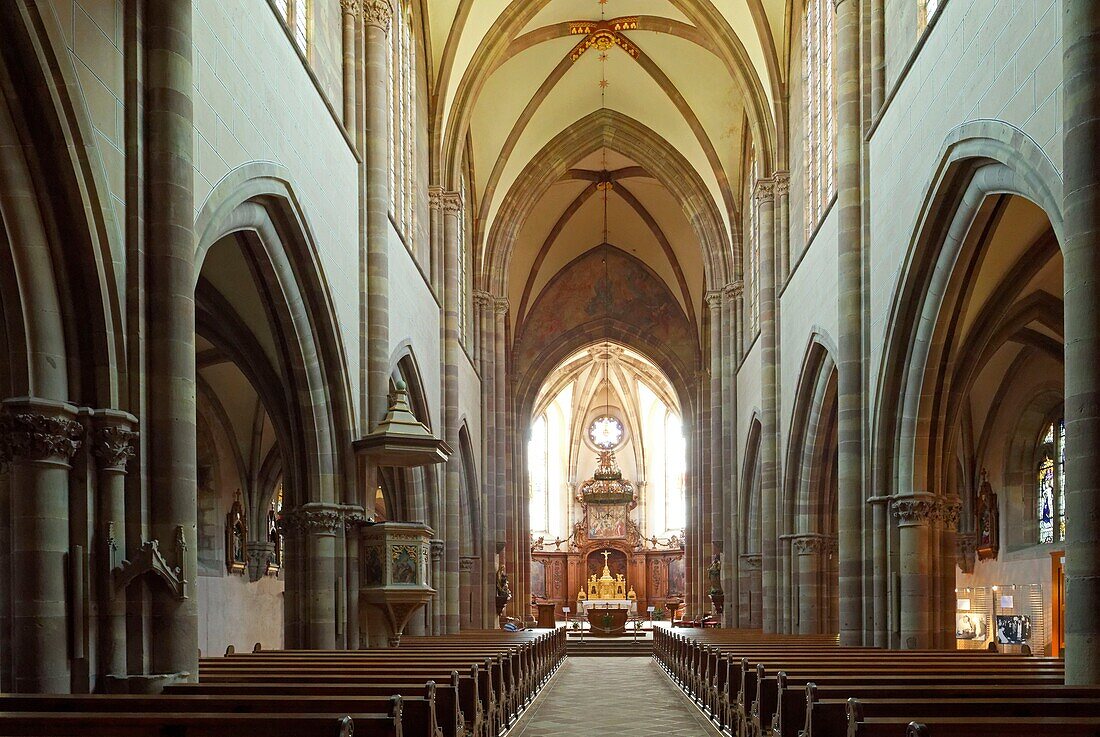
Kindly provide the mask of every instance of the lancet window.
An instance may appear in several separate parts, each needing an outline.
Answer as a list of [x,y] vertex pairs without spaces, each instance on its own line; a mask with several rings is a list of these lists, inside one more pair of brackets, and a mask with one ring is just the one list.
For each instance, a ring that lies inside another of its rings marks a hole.
[[836,191],[836,106],[834,56],[834,17],[833,0],[807,0],[804,31],[804,68],[803,72],[805,107],[805,209],[807,234],[816,228]]
[[309,21],[311,14],[311,0],[275,0],[275,5],[282,18],[287,25],[297,46],[301,49],[303,53],[308,53],[310,40]]
[[391,107],[390,146],[391,209],[395,222],[411,245],[414,238],[416,148],[415,144],[416,116],[416,59],[412,20],[408,4],[401,1],[393,14],[389,54]]

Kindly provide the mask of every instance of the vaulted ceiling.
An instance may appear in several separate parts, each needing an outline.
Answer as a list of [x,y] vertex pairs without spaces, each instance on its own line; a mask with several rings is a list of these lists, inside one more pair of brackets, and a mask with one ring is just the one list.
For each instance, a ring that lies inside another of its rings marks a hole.
[[511,299],[513,324],[517,326],[559,269],[605,241],[639,258],[663,279],[687,316],[697,318],[705,292],[738,277],[742,173],[747,146],[754,145],[767,170],[781,153],[775,142],[783,139],[783,113],[776,103],[785,97],[787,0],[427,0],[425,24],[430,48],[432,89],[437,179],[455,187],[465,178],[472,211],[479,285]]

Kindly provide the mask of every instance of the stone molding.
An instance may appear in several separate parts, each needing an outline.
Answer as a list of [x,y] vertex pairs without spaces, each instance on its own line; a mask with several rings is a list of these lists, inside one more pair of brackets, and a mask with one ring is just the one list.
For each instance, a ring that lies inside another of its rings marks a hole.
[[108,471],[124,472],[130,460],[135,454],[137,441],[139,437],[139,432],[117,425],[106,425],[97,429],[93,436],[92,453],[98,461],[101,469]]
[[391,27],[393,10],[389,0],[364,0],[362,8],[363,18],[366,25],[380,29],[383,33],[388,34]]
[[939,512],[939,502],[937,497],[931,494],[922,493],[895,497],[891,506],[894,517],[899,520],[899,525],[907,526],[912,525],[925,525],[937,520]]
[[21,462],[48,462],[68,465],[83,442],[85,427],[74,419],[75,411],[67,405],[56,403],[19,402],[6,407],[0,415],[0,465]]
[[805,556],[816,555],[821,556],[833,554],[837,544],[836,538],[830,536],[818,534],[805,534],[791,537],[795,554],[801,556]]

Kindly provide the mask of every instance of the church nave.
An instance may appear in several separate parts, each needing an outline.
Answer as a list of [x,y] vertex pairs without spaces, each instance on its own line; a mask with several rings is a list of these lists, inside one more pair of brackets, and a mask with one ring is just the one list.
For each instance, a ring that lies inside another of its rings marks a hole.
[[569,657],[532,706],[510,733],[510,737],[575,737],[579,735],[597,736],[628,733],[637,737],[718,737],[719,733],[671,682],[654,659],[647,657]]

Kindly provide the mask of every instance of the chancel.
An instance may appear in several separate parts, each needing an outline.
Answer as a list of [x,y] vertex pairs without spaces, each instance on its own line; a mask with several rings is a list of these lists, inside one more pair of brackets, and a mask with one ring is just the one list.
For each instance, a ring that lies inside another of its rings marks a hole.
[[0,0],[0,737],[274,734],[463,737],[587,734],[999,736],[1100,735],[1100,29],[1095,0]]

